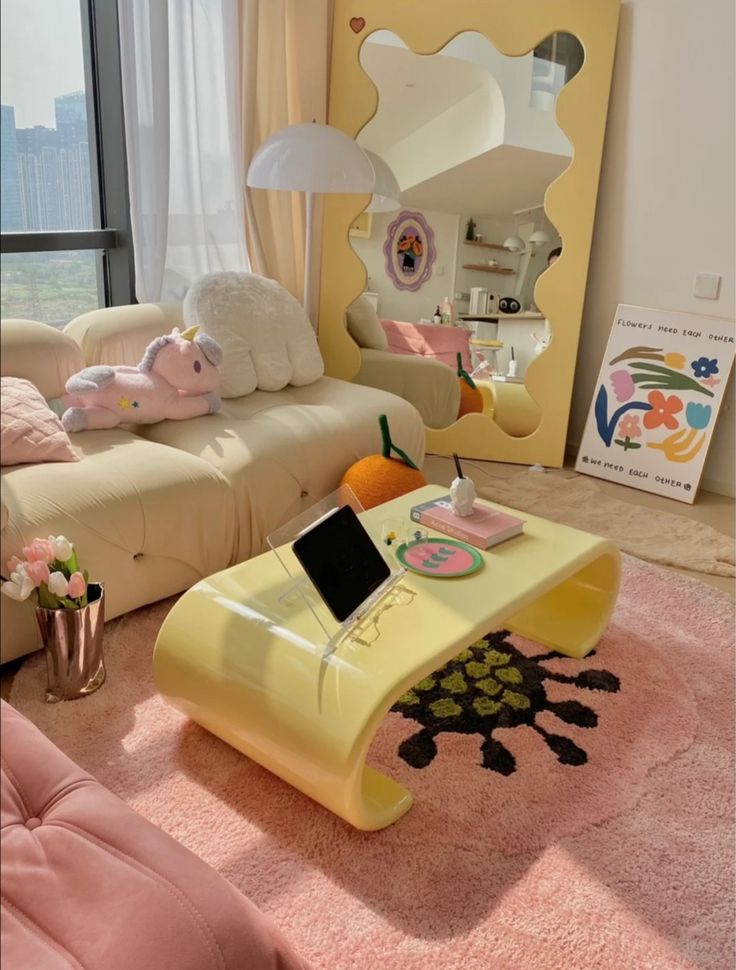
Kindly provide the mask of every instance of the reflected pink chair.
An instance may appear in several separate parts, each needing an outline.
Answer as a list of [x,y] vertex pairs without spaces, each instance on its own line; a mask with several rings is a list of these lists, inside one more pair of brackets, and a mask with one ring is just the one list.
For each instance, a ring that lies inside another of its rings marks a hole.
[[425,324],[416,324],[408,322],[382,319],[381,323],[388,341],[388,351],[399,354],[411,354],[433,358],[447,364],[456,371],[457,353],[461,352],[464,370],[472,370],[469,346],[470,332],[460,327]]

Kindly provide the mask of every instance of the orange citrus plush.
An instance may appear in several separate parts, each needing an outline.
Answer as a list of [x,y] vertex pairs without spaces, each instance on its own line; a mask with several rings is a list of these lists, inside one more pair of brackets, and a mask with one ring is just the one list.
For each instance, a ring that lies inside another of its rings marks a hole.
[[470,376],[463,368],[461,355],[458,351],[457,356],[457,373],[460,384],[460,402],[458,414],[458,419],[466,414],[478,412],[482,412],[483,408],[483,398],[481,393]]
[[[363,458],[350,467],[343,476],[341,484],[349,486],[365,509],[369,509],[428,484],[425,477],[405,452],[392,443],[386,415],[380,415],[379,422],[382,438],[382,453]],[[399,457],[391,457],[391,450]]]

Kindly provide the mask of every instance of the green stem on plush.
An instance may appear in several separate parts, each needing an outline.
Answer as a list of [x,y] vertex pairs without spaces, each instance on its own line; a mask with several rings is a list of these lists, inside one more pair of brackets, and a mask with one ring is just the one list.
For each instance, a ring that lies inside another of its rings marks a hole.
[[470,388],[475,389],[476,385],[471,377],[464,369],[462,363],[462,356],[459,351],[456,356],[457,358],[457,376],[462,380],[466,382]]
[[417,466],[405,452],[394,444],[391,439],[389,426],[387,416],[383,414],[379,416],[379,423],[382,439],[382,457],[390,459],[392,450],[398,456],[401,461],[409,467],[418,470]]

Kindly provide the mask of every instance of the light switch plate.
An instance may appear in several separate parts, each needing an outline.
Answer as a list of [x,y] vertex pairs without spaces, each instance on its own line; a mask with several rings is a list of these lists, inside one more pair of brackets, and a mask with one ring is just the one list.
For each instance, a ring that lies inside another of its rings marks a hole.
[[709,299],[718,299],[721,276],[717,274],[701,273],[695,276],[694,296],[698,298]]

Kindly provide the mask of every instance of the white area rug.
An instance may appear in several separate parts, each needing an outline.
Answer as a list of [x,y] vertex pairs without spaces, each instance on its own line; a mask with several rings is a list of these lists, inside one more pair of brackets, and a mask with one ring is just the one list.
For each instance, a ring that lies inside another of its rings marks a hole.
[[565,478],[555,475],[525,471],[510,478],[495,478],[493,484],[479,487],[479,493],[483,498],[611,539],[625,552],[651,562],[716,575],[732,577],[736,575],[733,540],[709,526],[677,514],[664,512],[633,504],[610,497],[594,482],[583,477]]

